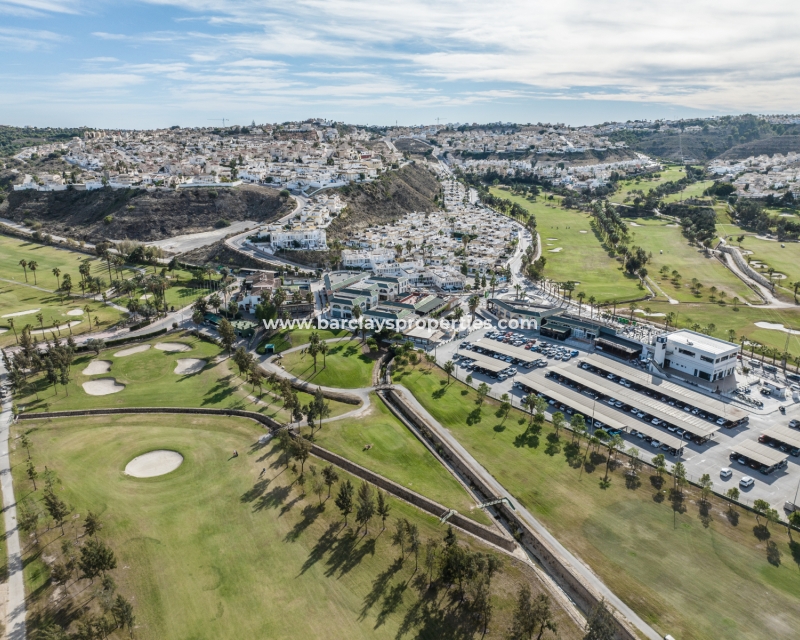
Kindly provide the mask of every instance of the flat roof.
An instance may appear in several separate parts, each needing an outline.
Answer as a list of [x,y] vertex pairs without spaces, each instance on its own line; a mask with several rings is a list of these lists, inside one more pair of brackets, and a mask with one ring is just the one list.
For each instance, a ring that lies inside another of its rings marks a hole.
[[688,330],[682,329],[671,333],[667,335],[668,342],[673,342],[684,346],[697,348],[716,355],[722,355],[731,351],[740,351],[740,345]]
[[695,435],[703,437],[708,437],[719,430],[719,426],[699,417],[662,403],[641,393],[627,388],[617,383],[587,372],[579,368],[553,370],[555,374],[560,374],[595,391],[622,401],[674,426],[680,426],[685,428]]
[[613,429],[618,429],[628,432],[633,428],[646,434],[675,449],[679,449],[687,443],[667,432],[643,423],[630,426],[630,416],[625,412],[610,407],[604,403],[595,401],[583,394],[545,378],[525,374],[516,378],[516,379],[527,386],[550,397],[559,402],[569,406],[586,417],[600,420]]
[[496,353],[512,357],[528,362],[535,360],[539,357],[536,353],[529,350],[489,339],[485,340],[481,339],[472,344],[476,346],[496,352]]
[[732,452],[742,455],[768,467],[772,467],[778,464],[783,460],[787,458],[787,454],[785,454],[776,449],[773,449],[754,440],[746,440],[732,447]]
[[700,409],[735,422],[747,416],[746,412],[738,407],[707,396],[698,392],[656,376],[648,372],[625,365],[607,357],[594,354],[581,358],[581,360],[632,381],[646,385],[672,398],[688,402]]
[[458,363],[463,362],[463,358],[468,358],[475,361],[476,364],[492,372],[499,372],[504,370],[511,366],[511,364],[482,354],[474,353],[470,353],[470,355],[462,356],[462,360]]
[[800,432],[793,430],[786,426],[779,425],[770,428],[763,431],[763,435],[768,436],[783,443],[791,446],[800,448]]

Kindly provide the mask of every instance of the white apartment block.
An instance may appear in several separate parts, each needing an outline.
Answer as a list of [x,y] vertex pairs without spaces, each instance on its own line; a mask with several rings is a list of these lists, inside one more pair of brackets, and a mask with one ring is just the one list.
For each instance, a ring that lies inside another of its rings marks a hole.
[[732,375],[735,370],[740,346],[734,343],[718,339],[688,330],[680,330],[656,338],[654,358],[655,363],[666,370],[674,370],[707,381],[712,382]]

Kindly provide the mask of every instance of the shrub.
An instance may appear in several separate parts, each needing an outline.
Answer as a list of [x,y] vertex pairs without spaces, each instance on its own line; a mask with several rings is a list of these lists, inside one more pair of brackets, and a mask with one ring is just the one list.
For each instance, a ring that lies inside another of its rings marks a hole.
[[109,225],[110,225],[113,220],[113,216],[111,215],[106,215],[103,220],[104,224]]
[[225,219],[221,219],[216,222],[214,226],[219,229],[222,228],[229,227],[231,223]]

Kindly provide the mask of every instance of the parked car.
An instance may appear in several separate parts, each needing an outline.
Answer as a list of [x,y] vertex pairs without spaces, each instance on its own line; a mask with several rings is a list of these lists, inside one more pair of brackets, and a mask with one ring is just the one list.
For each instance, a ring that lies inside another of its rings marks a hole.
[[746,489],[751,488],[754,484],[754,479],[749,476],[745,476],[740,480],[739,484],[741,488]]
[[727,479],[731,478],[732,474],[732,470],[730,468],[726,467],[721,469],[720,473],[720,477],[723,479]]

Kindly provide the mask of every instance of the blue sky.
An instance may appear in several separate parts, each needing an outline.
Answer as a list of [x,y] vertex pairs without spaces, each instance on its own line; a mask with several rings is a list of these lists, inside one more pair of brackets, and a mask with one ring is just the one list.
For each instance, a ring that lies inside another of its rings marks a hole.
[[615,120],[752,112],[797,113],[800,84],[800,58],[796,46],[800,23],[800,3],[785,0],[725,1],[562,0],[546,3],[535,0],[401,0],[391,3],[356,0],[115,0],[0,0],[0,124],[141,128],[173,125],[204,126],[223,116],[234,123],[273,122],[317,116],[364,124],[493,121],[591,123]]

